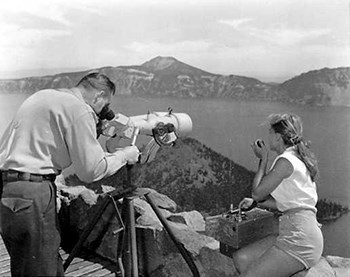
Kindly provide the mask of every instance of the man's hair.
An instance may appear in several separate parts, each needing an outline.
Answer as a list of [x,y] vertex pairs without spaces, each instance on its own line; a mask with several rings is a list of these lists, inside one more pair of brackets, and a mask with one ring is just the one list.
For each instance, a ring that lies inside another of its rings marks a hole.
[[99,90],[103,90],[112,94],[113,96],[115,93],[115,84],[105,75],[101,73],[97,72],[92,72],[94,73],[90,73],[82,78],[78,83],[77,86],[81,86],[85,88],[86,89],[91,89],[91,88]]

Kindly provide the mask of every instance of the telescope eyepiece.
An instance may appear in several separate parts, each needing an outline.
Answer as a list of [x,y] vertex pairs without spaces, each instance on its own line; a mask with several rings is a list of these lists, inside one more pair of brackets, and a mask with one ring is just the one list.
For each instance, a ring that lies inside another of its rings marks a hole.
[[168,133],[176,132],[175,131],[175,127],[174,125],[170,123],[164,124],[163,122],[159,122],[156,126],[152,131],[154,135],[162,136]]
[[154,136],[162,136],[166,134],[167,133],[167,129],[165,124],[163,122],[159,122],[153,129],[152,131]]
[[107,105],[105,106],[104,106],[100,113],[99,112],[98,117],[102,120],[106,120],[110,121],[111,120],[115,117],[115,113],[110,109],[108,105]]
[[177,137],[175,133],[175,127],[174,125],[170,123],[165,124],[162,122],[158,122],[160,123],[157,123],[156,127],[152,129],[152,132],[154,140],[156,141],[158,145],[163,146],[172,146],[174,143]]
[[173,124],[169,123],[167,125],[166,123],[167,131],[168,133],[175,132],[175,126]]

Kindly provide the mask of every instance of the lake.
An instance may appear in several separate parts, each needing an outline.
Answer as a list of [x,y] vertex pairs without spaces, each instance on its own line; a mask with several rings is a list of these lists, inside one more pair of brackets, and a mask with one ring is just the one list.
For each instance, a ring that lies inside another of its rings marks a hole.
[[[240,102],[227,100],[199,99],[153,98],[115,96],[111,106],[113,110],[129,116],[144,114],[150,111],[167,111],[168,107],[172,108],[174,112],[182,112],[187,113],[191,116],[193,123],[193,130],[188,136],[195,138],[214,150],[251,170],[257,170],[257,160],[251,150],[250,143],[259,138],[267,139],[266,126],[262,125],[268,114],[292,112],[301,116],[304,123],[304,137],[312,142],[312,148],[318,158],[321,175],[318,185],[319,197],[328,199],[346,206],[350,206],[350,187],[349,183],[350,173],[350,107],[314,107],[272,102]],[[323,226],[322,228],[325,239],[325,246],[324,255],[336,255],[350,258],[350,213],[333,222]],[[19,106],[27,95],[0,95],[0,134],[2,134]]]

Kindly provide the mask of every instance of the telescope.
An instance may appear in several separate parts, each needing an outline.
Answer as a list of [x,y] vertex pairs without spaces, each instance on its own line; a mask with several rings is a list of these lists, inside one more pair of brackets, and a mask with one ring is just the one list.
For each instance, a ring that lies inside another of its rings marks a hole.
[[[154,158],[155,152],[162,146],[169,146],[173,145],[177,138],[192,131],[192,121],[189,115],[185,113],[173,113],[172,109],[169,108],[167,112],[148,112],[147,114],[132,116],[129,117],[119,113],[115,114],[111,109],[107,108],[107,110],[101,112],[100,119],[104,119],[102,130],[102,135],[110,138],[114,138],[117,140],[123,138],[131,141],[131,145],[135,145],[137,136],[140,135],[145,135],[151,137],[153,137],[146,147],[146,151],[142,153],[148,157],[143,162],[149,161]],[[141,163],[142,161],[142,154],[141,156]],[[151,159],[150,156],[154,156]]]

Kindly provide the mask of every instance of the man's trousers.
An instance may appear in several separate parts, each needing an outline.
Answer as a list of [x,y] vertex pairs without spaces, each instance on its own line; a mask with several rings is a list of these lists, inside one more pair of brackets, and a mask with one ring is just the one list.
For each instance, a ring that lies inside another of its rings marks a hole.
[[42,182],[20,181],[8,182],[4,181],[3,186],[3,190],[0,207],[1,229],[1,234],[11,259],[11,271],[12,277],[23,276],[64,276],[62,261],[58,251],[60,244],[60,234],[58,230],[57,214],[56,209],[56,192],[55,185],[48,180],[43,180]]

